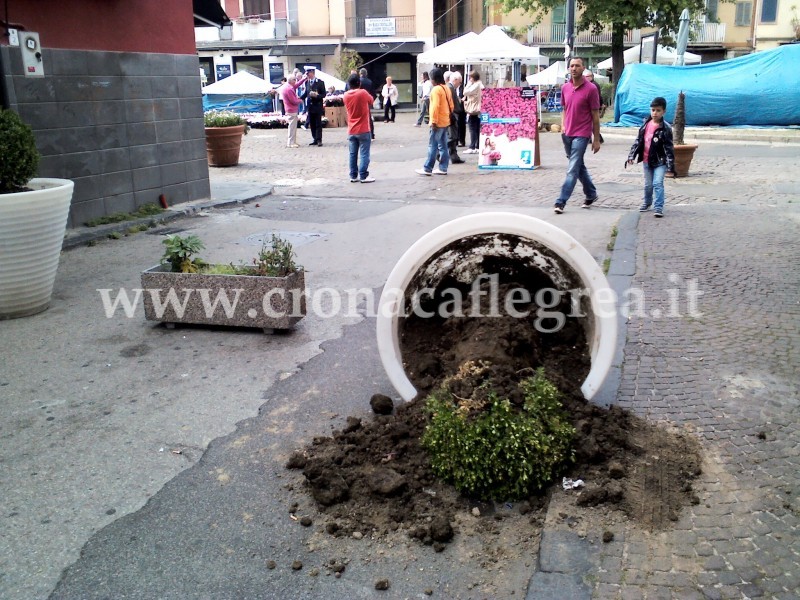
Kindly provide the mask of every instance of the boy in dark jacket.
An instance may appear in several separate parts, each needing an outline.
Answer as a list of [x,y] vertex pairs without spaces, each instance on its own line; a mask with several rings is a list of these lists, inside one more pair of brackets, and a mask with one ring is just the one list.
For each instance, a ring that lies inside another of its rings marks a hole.
[[[664,119],[664,114],[666,110],[666,100],[662,97],[655,97],[649,106],[651,115],[639,129],[637,139],[631,147],[626,165],[631,165],[635,162],[643,162],[644,178],[645,183],[643,203],[640,208],[640,212],[648,211],[653,204],[655,217],[663,217],[664,205],[664,178],[667,172],[674,173],[674,154],[672,128]],[[655,202],[653,197],[655,191]]]

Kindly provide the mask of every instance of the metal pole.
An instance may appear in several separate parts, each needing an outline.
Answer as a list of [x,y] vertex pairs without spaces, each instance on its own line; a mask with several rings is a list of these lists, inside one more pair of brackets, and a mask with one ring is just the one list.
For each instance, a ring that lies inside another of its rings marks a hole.
[[568,66],[570,58],[574,56],[574,40],[575,18],[575,0],[567,0],[566,5],[566,17],[564,58]]

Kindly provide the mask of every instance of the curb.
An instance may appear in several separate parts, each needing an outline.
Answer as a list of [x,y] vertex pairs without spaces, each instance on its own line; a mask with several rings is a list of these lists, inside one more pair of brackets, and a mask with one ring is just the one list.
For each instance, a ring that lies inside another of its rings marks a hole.
[[133,227],[155,223],[157,227],[184,217],[196,215],[206,210],[225,208],[231,208],[245,205],[272,194],[274,190],[274,186],[266,186],[265,192],[241,198],[216,200],[208,199],[184,203],[168,208],[162,213],[156,215],[93,227],[84,226],[67,230],[62,247],[62,252],[70,250],[100,240],[105,239],[114,234],[124,234],[129,229]]

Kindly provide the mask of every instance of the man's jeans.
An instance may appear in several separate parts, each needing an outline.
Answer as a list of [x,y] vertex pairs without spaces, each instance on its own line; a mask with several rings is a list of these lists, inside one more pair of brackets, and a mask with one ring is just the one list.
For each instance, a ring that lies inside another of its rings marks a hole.
[[561,189],[560,195],[555,204],[563,207],[571,195],[578,181],[581,183],[585,196],[587,200],[594,200],[597,196],[597,191],[595,186],[584,163],[584,155],[590,142],[590,138],[584,137],[573,137],[562,134],[562,140],[566,154],[569,160],[566,177]]
[[664,189],[664,179],[666,171],[666,165],[653,167],[643,164],[644,178],[645,185],[644,188],[644,205],[649,206],[653,203],[653,193],[655,190],[655,199],[654,208],[655,212],[663,212],[665,198]]
[[349,144],[349,165],[350,179],[359,179],[363,180],[367,178],[369,174],[368,169],[370,162],[371,132],[367,132],[360,134],[353,134],[348,136]]
[[430,131],[428,153],[426,161],[423,166],[424,170],[429,173],[433,171],[438,151],[440,161],[439,166],[441,170],[446,172],[449,166],[450,158],[447,144],[448,138],[448,128],[431,126]]

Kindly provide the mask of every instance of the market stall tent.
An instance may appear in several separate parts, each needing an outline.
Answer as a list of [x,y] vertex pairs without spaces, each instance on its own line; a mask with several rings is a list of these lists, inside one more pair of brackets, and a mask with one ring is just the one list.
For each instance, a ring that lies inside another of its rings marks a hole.
[[533,86],[550,86],[563,84],[566,80],[567,74],[566,65],[565,61],[557,61],[541,72],[527,76],[526,81]]
[[453,39],[417,56],[417,63],[426,65],[443,64],[463,64],[466,53],[473,47],[478,36],[476,32],[469,32],[459,37]]
[[[657,64],[662,65],[673,65],[677,56],[676,50],[659,45],[657,49]],[[634,46],[624,51],[624,61],[625,65],[639,63],[640,50],[640,46]],[[698,55],[690,52],[685,52],[684,61],[686,65],[695,64],[700,64],[702,58]],[[597,64],[597,69],[611,69],[613,65],[611,57]]]
[[273,104],[272,99],[268,94],[275,86],[261,78],[246,71],[240,71],[228,77],[202,88],[204,111],[213,110],[230,110],[236,112],[268,112],[272,110]]
[[549,65],[549,58],[540,54],[539,48],[525,45],[509,37],[501,26],[493,25],[487,27],[479,34],[465,54],[465,62],[472,63],[493,61],[508,62],[516,61],[541,65]]

